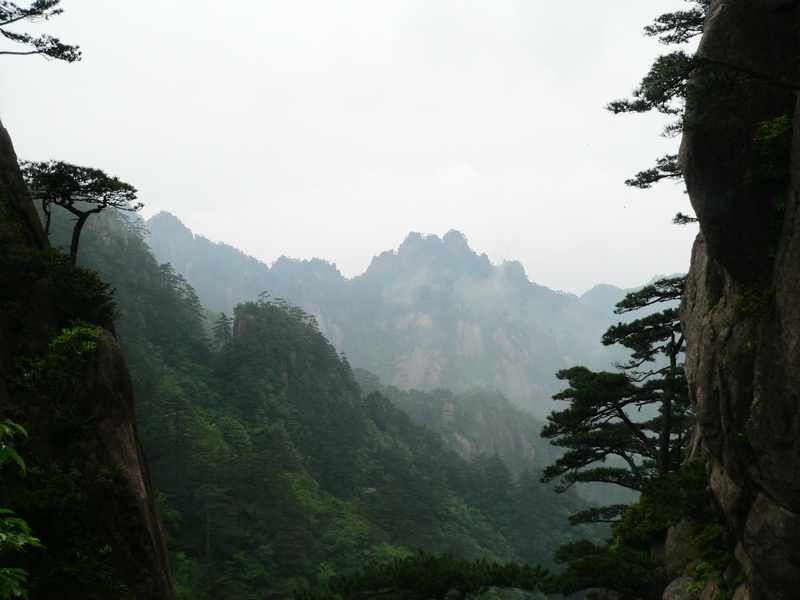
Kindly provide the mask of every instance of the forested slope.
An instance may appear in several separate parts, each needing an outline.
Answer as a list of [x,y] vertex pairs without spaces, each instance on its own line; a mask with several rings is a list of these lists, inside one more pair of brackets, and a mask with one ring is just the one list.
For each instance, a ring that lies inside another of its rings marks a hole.
[[556,496],[529,470],[516,476],[498,456],[485,456],[469,464],[446,446],[438,434],[414,422],[378,392],[363,397],[349,364],[321,334],[314,318],[286,302],[264,296],[237,306],[230,331],[219,331],[216,345],[206,338],[201,306],[193,289],[167,265],[159,266],[143,241],[142,223],[105,212],[86,226],[80,260],[95,266],[114,288],[121,314],[116,329],[131,364],[141,433],[160,498],[180,598],[287,598],[292,589],[321,590],[330,578],[363,566],[421,550],[474,559],[482,557],[548,564],[556,546],[577,534],[567,523],[567,515],[583,507],[575,495]]

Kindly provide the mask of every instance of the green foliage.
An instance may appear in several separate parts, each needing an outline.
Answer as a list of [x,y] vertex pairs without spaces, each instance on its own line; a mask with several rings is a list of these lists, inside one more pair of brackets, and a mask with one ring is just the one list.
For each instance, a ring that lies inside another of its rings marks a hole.
[[789,174],[789,169],[792,134],[792,126],[790,116],[782,115],[773,119],[764,121],[759,124],[753,137],[753,148],[760,158],[761,163],[758,168],[746,174],[745,178],[749,180],[764,181],[778,181],[786,184]]
[[696,591],[701,590],[712,572],[722,581],[722,573],[732,560],[732,556],[723,539],[723,528],[715,520],[706,491],[705,464],[703,460],[695,460],[674,473],[660,475],[647,480],[637,501],[622,512],[621,519],[612,526],[613,538],[602,546],[586,540],[579,540],[562,546],[556,554],[556,562],[567,563],[567,570],[544,581],[542,589],[551,593],[571,593],[588,588],[608,588],[621,593],[644,597],[661,565],[649,557],[651,543],[663,540],[669,527],[684,520],[694,528],[691,551],[685,560],[698,565],[690,572],[696,581]]
[[[98,472],[95,466],[85,472],[78,469],[85,457],[94,434],[86,408],[79,402],[85,390],[86,367],[95,352],[99,335],[95,328],[84,325],[76,325],[65,329],[46,343],[40,351],[18,357],[14,385],[44,401],[30,404],[46,408],[43,415],[37,415],[36,436],[59,448],[59,461],[54,461],[43,453],[34,451],[24,479],[10,477],[0,482],[1,491],[9,506],[18,511],[24,510],[27,521],[47,543],[47,552],[31,553],[17,560],[26,571],[37,574],[31,585],[38,598],[51,596],[58,590],[59,595],[66,598],[99,593],[108,598],[128,599],[131,595],[109,566],[113,558],[113,547],[100,542],[96,537],[98,515],[89,513],[88,493],[97,497],[116,484],[117,473],[105,470]],[[23,534],[30,534],[28,530],[13,522]]]
[[25,244],[21,244],[13,232],[4,231],[0,233],[0,298],[3,302],[6,309],[10,308],[9,304],[15,301],[21,288],[26,290],[37,279],[43,276],[52,267],[53,255],[49,252],[31,248]]
[[[80,598],[95,594],[99,597],[130,600],[131,596],[124,584],[117,577],[115,551],[108,543],[97,537],[102,528],[97,526],[106,516],[89,510],[89,495],[102,497],[109,486],[118,485],[113,472],[106,472],[95,475],[53,464],[37,453],[29,460],[27,476],[20,480],[10,478],[2,480],[2,493],[8,505],[18,512],[24,512],[26,520],[46,546],[46,551],[29,552],[16,559],[17,565],[36,576],[31,579],[31,593],[38,597]],[[74,435],[64,435],[62,444],[67,449],[63,454],[76,463],[87,450],[85,443],[76,443]]]
[[[517,407],[503,394],[495,390],[476,389],[465,393],[455,393],[449,390],[437,389],[431,391],[401,390],[393,386],[382,386],[377,377],[367,371],[355,368],[354,373],[364,393],[377,391],[409,416],[415,422],[439,433],[451,448],[463,447],[468,442],[472,456],[498,454],[516,475],[526,469],[538,468],[538,461],[547,456],[548,447],[541,445],[538,434],[542,426],[542,422],[529,413]],[[535,448],[536,456],[532,458],[526,449]],[[506,442],[510,440],[520,440],[519,444]]]
[[77,46],[64,44],[58,38],[45,34],[35,37],[30,34],[10,31],[9,26],[24,21],[35,23],[48,20],[62,13],[63,9],[59,8],[60,0],[35,0],[27,7],[21,7],[12,1],[5,0],[0,5],[0,35],[7,40],[30,47],[26,50],[14,51],[0,51],[0,55],[39,55],[49,59],[63,60],[67,62],[79,61],[82,56]]
[[[652,110],[669,115],[681,115],[683,111],[688,79],[695,66],[692,56],[680,50],[656,58],[649,72],[642,80],[640,84],[633,92],[633,99],[616,100],[607,105],[607,109],[615,114],[632,112],[639,113],[648,112]],[[680,133],[683,127],[680,121],[669,126],[665,133],[672,135]]]
[[[666,302],[673,302],[679,300],[682,296],[685,289],[686,277],[682,276],[663,279],[643,287],[639,290],[627,294],[621,301],[616,304],[615,314],[622,314],[639,310],[646,307],[660,304]],[[608,343],[617,343],[613,341]]]
[[[81,473],[74,465],[82,465],[89,453],[87,443],[93,437],[94,417],[82,401],[89,375],[88,366],[94,359],[99,333],[94,324],[109,324],[116,309],[107,286],[91,270],[73,265],[69,259],[51,248],[40,250],[23,246],[10,237],[2,239],[8,252],[2,253],[0,275],[9,286],[2,286],[2,309],[11,319],[9,340],[15,369],[8,375],[11,385],[10,400],[3,410],[28,424],[31,432],[27,476],[22,478],[6,470],[0,483],[0,493],[7,508],[25,516],[25,520],[47,546],[46,553],[37,548],[13,558],[13,568],[37,574],[30,581],[31,594],[37,597],[76,597],[70,594],[108,593],[103,597],[124,597],[125,592],[107,565],[110,557],[98,551],[108,544],[98,543],[93,534],[98,530],[96,514],[90,515],[84,489],[101,494],[114,477],[109,473]],[[48,297],[41,290],[50,290],[51,305],[31,304],[30,298]],[[42,311],[52,319],[41,321]]]
[[75,321],[84,321],[89,323],[107,326],[119,316],[109,285],[100,279],[96,272],[87,268],[73,265],[66,257],[60,254],[48,276],[52,297],[62,320],[66,322]]
[[705,19],[711,0],[691,0],[696,4],[688,10],[664,14],[655,19],[653,24],[644,28],[645,35],[652,37],[657,37],[662,44],[669,45],[686,43],[702,33]]
[[[793,136],[792,123],[789,115],[781,115],[772,119],[761,122],[757,127],[753,137],[753,150],[756,156],[756,166],[744,174],[744,182],[760,187],[770,199],[775,213],[773,228],[776,242],[783,222],[783,216],[786,206],[786,194],[790,179],[791,146]],[[769,252],[770,256],[774,258],[776,249],[772,247]]]
[[[663,535],[668,527],[685,517],[700,518],[707,507],[702,463],[681,468],[684,447],[693,428],[693,417],[688,398],[688,388],[680,359],[684,345],[677,308],[668,308],[609,328],[602,340],[603,344],[620,344],[632,353],[629,361],[617,364],[618,372],[593,372],[583,366],[559,371],[558,377],[568,381],[570,387],[553,398],[570,402],[569,408],[551,414],[541,435],[568,450],[543,472],[543,482],[562,477],[555,491],[563,491],[575,483],[586,482],[612,483],[641,492],[638,502],[629,507],[617,505],[589,509],[572,516],[571,523],[612,522],[613,540],[602,546],[584,539],[562,546],[556,554],[557,561],[569,563],[565,571],[546,580],[543,589],[548,592],[569,594],[588,588],[609,588],[624,594],[646,596],[656,564],[649,556],[649,542]],[[622,314],[680,299],[684,289],[685,277],[661,280],[627,296],[617,304],[615,313]],[[606,465],[609,458],[617,462]]]
[[232,341],[232,332],[233,318],[228,316],[223,312],[220,316],[214,323],[213,327],[214,341],[217,347],[223,347]]
[[668,154],[661,158],[657,159],[655,167],[637,173],[635,177],[624,181],[627,186],[643,189],[649,189],[654,184],[664,179],[679,180],[683,180],[683,174],[679,163],[677,154]]
[[[682,459],[682,449],[688,438],[693,422],[685,377],[680,359],[684,346],[677,309],[668,308],[638,319],[610,327],[602,338],[603,345],[619,344],[631,351],[631,360],[617,364],[618,372],[595,372],[580,366],[558,371],[557,378],[568,381],[569,387],[553,397],[571,403],[566,410],[552,412],[542,432],[543,437],[552,439],[551,444],[567,448],[567,452],[544,470],[543,481],[561,480],[556,490],[561,491],[579,482],[605,482],[640,491],[645,481],[652,476],[677,471]],[[682,277],[661,280],[627,296],[617,304],[616,313],[622,314],[665,302],[678,300],[683,292],[684,281]],[[608,458],[617,458],[619,462],[610,466],[605,465]],[[652,368],[641,370],[646,364],[655,364]]]
[[583,523],[616,523],[621,515],[625,512],[628,507],[626,504],[616,504],[612,505],[595,507],[570,515],[569,519],[570,525],[575,525]]
[[[666,128],[665,133],[669,135],[679,134],[683,127],[682,115],[687,94],[687,86],[689,78],[696,65],[694,57],[680,49],[656,58],[647,74],[633,92],[633,99],[614,100],[606,108],[614,113],[641,113],[653,110],[668,115],[681,115],[680,119]],[[684,44],[702,32],[706,14],[711,0],[690,0],[696,5],[688,10],[663,14],[655,20],[653,24],[644,28],[645,35],[658,38],[660,42],[666,45]]]
[[541,584],[541,590],[549,594],[559,594],[570,595],[583,590],[595,588],[607,588],[632,597],[647,597],[652,573],[658,564],[650,557],[648,552],[623,546],[601,547],[584,540],[566,547],[558,554],[561,560],[569,563],[566,570],[561,573],[547,577]]
[[108,285],[102,281],[94,271],[73,265],[71,260],[51,247],[41,250],[21,244],[9,233],[0,233],[0,300],[4,309],[20,321],[24,320],[23,307],[32,285],[43,278],[47,281],[52,295],[54,308],[61,323],[65,324],[74,320],[80,320],[95,324],[107,324],[117,316],[116,307]]
[[724,539],[724,529],[721,524],[713,521],[706,521],[697,525],[698,530],[691,540],[691,550],[685,561],[689,562],[688,572],[695,581],[686,590],[691,593],[698,594],[706,587],[709,580],[713,577],[717,583],[718,589],[712,600],[729,600],[734,596],[728,588],[723,575],[725,571],[730,565],[734,558],[733,554]]
[[[753,137],[753,149],[757,156],[758,165],[745,174],[745,181],[768,187],[771,191],[773,209],[782,215],[786,207],[785,192],[790,180],[790,168],[792,133],[792,124],[789,115],[782,115],[773,119],[761,122],[758,126]],[[782,217],[776,223],[776,234],[779,229]]]
[[[37,547],[42,546],[38,538],[34,537],[26,521],[15,516],[13,511],[5,508],[0,508],[0,560],[4,561],[9,551],[22,551],[26,546]],[[0,564],[0,598],[7,600],[14,598],[27,598],[27,572],[23,569]],[[17,435],[27,436],[26,430],[18,424],[6,419],[5,423],[0,423],[0,467],[9,462],[14,462],[24,474],[26,469],[24,461],[9,442]]]
[[711,522],[706,524],[698,534],[693,537],[692,541],[693,551],[714,569],[721,574],[729,565],[734,558],[724,539],[724,529],[722,525],[715,522]]
[[27,432],[22,426],[7,419],[6,421],[0,424],[0,466],[1,466],[11,461],[15,462],[22,472],[25,473],[25,464],[23,460],[19,455],[11,444],[6,442],[13,440],[14,435],[21,435],[27,437]]
[[684,518],[688,518],[696,522],[706,522],[711,518],[710,505],[705,489],[705,461],[696,460],[674,473],[664,474],[646,480],[639,500],[626,510],[621,519],[613,528],[616,544],[641,545],[663,536],[668,528]]
[[367,568],[353,575],[342,578],[330,584],[328,593],[321,595],[296,594],[296,598],[303,600],[343,600],[355,598],[372,598],[376,597],[397,600],[437,600],[474,598],[495,587],[520,589],[533,591],[546,573],[539,568],[513,563],[504,564],[480,560],[475,562],[456,559],[448,555],[432,555],[421,553],[415,555]]
[[[614,114],[627,113],[643,113],[653,111],[679,117],[665,126],[662,133],[665,137],[673,137],[680,134],[686,126],[684,114],[686,101],[701,92],[702,86],[695,82],[690,85],[690,80],[700,62],[697,57],[680,49],[656,58],[647,74],[633,92],[633,99],[614,100],[605,107]],[[666,13],[656,18],[652,24],[644,28],[644,35],[657,38],[663,45],[682,45],[702,34],[706,15],[710,5],[710,0],[686,0],[695,5],[687,10]],[[626,185],[647,190],[655,183],[664,179],[682,181],[683,175],[676,152],[657,159],[655,166],[639,172],[632,178],[625,181]],[[672,221],[678,225],[696,222],[694,217],[678,213]]]
[[54,338],[48,342],[43,352],[37,355],[19,357],[17,363],[19,375],[14,378],[14,383],[50,401],[55,408],[60,409],[63,403],[74,402],[81,398],[86,377],[86,366],[97,348],[98,332],[95,328],[81,323],[72,327],[64,329]]

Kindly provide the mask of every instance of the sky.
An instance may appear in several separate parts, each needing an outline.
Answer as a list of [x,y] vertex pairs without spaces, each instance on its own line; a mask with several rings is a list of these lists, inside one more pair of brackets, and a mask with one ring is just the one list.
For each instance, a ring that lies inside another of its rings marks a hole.
[[649,191],[625,187],[623,181],[678,147],[679,140],[659,135],[668,120],[661,115],[612,115],[603,108],[610,101],[629,95],[657,55],[670,51],[641,30],[661,13],[688,7],[682,0],[291,0],[62,0],[63,14],[47,22],[18,28],[33,34],[48,33],[80,46],[84,60],[70,64],[33,57],[0,56],[0,115],[21,160],[58,160],[101,169],[137,187],[145,219],[163,210],[178,216],[195,234],[234,246],[268,264],[281,256],[332,261],[347,278],[362,274],[376,254],[397,248],[411,231],[442,236],[452,228],[463,232],[473,249],[498,264],[511,259],[522,263],[531,282],[578,295],[600,282],[626,288],[647,283],[654,275],[686,272],[697,227],[672,225],[674,214],[692,212],[681,185],[664,181]]

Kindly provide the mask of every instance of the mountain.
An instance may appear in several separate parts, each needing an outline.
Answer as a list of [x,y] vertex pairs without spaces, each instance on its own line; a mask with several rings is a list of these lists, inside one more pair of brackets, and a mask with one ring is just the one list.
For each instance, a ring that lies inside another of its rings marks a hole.
[[[428,428],[414,420],[380,390],[361,387],[350,365],[321,333],[315,318],[284,300],[264,297],[237,305],[214,344],[206,337],[202,306],[192,286],[168,264],[159,264],[145,243],[143,222],[108,210],[91,218],[84,229],[78,262],[96,269],[113,289],[119,315],[114,325],[131,369],[139,433],[147,454],[163,517],[177,598],[185,600],[288,598],[296,591],[323,592],[328,581],[360,568],[423,551],[448,554],[465,559],[513,560],[553,567],[551,556],[560,544],[579,535],[599,536],[599,532],[569,526],[567,517],[587,506],[573,489],[558,496],[537,477],[546,455],[530,451],[540,425],[495,392],[469,398],[443,392],[422,408],[423,393],[407,394],[410,409],[424,412],[443,399],[453,407],[450,431]],[[69,239],[69,216],[56,212],[51,236],[57,241]],[[452,450],[448,434],[461,432],[476,451],[465,456]],[[521,452],[507,453],[509,435]],[[476,409],[462,403],[477,397]]]
[[320,259],[302,261],[281,257],[270,267],[225,244],[214,243],[192,233],[174,216],[161,212],[147,221],[148,241],[159,262],[167,262],[194,287],[203,305],[228,314],[235,303],[258,298],[265,290],[270,296],[284,298],[316,317],[320,329],[354,366],[377,374],[383,382],[403,390],[444,388],[457,393],[479,388],[499,390],[515,403],[542,418],[552,409],[551,396],[561,388],[554,374],[560,369],[581,364],[597,369],[606,369],[621,356],[615,349],[602,347],[599,340],[607,327],[618,319],[609,310],[626,292],[610,285],[592,289],[583,298],[549,289],[529,281],[522,264],[512,261],[494,266],[485,254],[476,254],[459,231],[450,231],[443,238],[411,232],[397,249],[376,255],[363,275],[347,280],[333,265]]

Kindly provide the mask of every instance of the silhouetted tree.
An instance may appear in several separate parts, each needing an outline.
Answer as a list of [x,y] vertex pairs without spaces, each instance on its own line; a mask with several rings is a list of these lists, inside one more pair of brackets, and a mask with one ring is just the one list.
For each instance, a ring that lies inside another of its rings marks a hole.
[[106,174],[102,170],[74,165],[60,161],[34,162],[24,161],[22,165],[22,172],[32,198],[40,202],[44,217],[45,232],[49,234],[53,205],[60,206],[76,217],[71,240],[70,253],[74,261],[77,255],[81,232],[86,221],[90,215],[111,207],[126,211],[136,212],[144,206],[140,203],[133,204],[137,192],[134,187]]
[[[593,372],[582,365],[559,371],[557,377],[568,382],[570,387],[556,395],[553,399],[570,401],[569,409],[551,412],[541,434],[553,444],[566,448],[566,452],[544,471],[543,482],[561,478],[557,491],[562,491],[577,482],[599,482],[612,483],[638,491],[647,477],[676,471],[681,465],[681,452],[687,441],[693,421],[681,356],[685,346],[677,308],[672,307],[626,323],[620,323],[609,328],[601,340],[604,345],[620,344],[632,351],[630,361],[616,364],[618,372]],[[617,304],[615,312],[621,314],[663,302],[680,300],[686,278],[678,277],[661,280],[627,296]],[[604,466],[609,457],[620,458],[624,464],[619,466]]]
[[0,3],[0,35],[10,41],[28,46],[30,49],[17,51],[5,50],[0,50],[0,55],[39,55],[49,59],[63,60],[69,62],[74,62],[81,59],[81,54],[77,46],[64,44],[59,39],[46,34],[35,37],[25,33],[8,31],[8,27],[20,22],[25,21],[34,23],[48,20],[62,13],[63,9],[59,8],[60,0],[35,0],[27,8],[19,6],[13,2],[5,0]]

